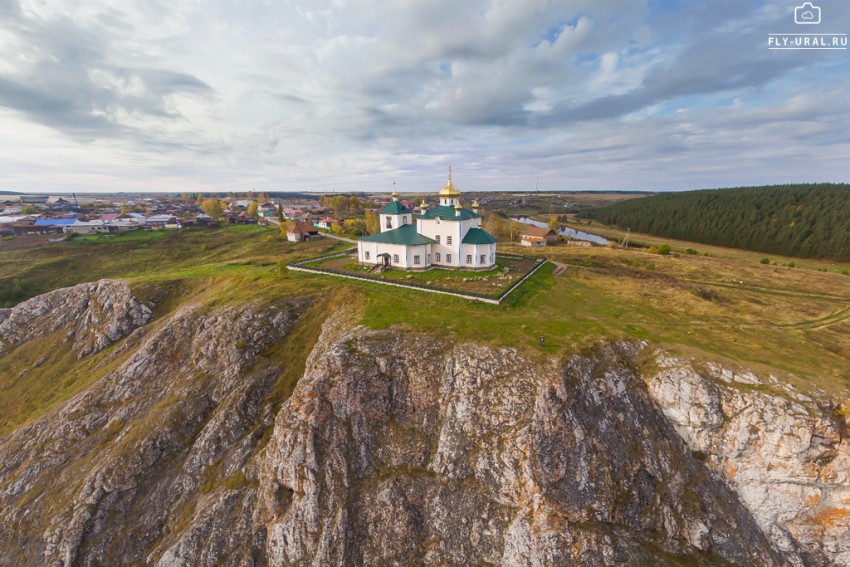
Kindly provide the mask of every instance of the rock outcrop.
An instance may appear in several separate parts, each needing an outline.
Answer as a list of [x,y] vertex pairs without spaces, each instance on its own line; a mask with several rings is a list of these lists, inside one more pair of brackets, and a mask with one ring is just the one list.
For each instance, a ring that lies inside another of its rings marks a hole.
[[152,318],[151,309],[136,300],[125,281],[101,280],[95,283],[84,283],[73,287],[60,289],[30,299],[9,310],[0,310],[0,355],[28,341],[62,330],[66,341],[70,342],[80,358],[99,351],[144,325]]
[[[0,548],[16,552],[0,555],[0,565],[50,565],[54,566],[156,563],[190,565],[239,564],[258,545],[251,537],[256,482],[245,476],[245,467],[272,422],[275,400],[272,390],[284,367],[266,357],[266,348],[281,342],[310,304],[307,299],[293,299],[270,305],[233,305],[208,312],[199,306],[187,306],[148,332],[134,349],[128,349],[117,368],[49,414],[0,441]],[[68,317],[63,324],[44,328],[77,330],[80,324]]]
[[[121,344],[110,352],[102,377],[57,407],[0,440],[0,550],[0,565],[40,564],[56,566],[116,564],[175,566],[334,565],[563,565],[576,564],[819,565],[848,563],[848,430],[841,413],[781,389],[771,393],[758,376],[657,353],[650,372],[638,364],[651,347],[641,343],[615,343],[563,360],[531,358],[523,353],[396,330],[374,331],[348,324],[345,317],[329,317],[307,360],[297,360],[306,338],[298,333],[320,309],[310,309],[314,298],[286,298],[270,304],[236,303],[214,309],[190,305],[153,323],[130,294],[125,307],[104,300],[106,289],[119,290],[122,284],[101,282],[13,309],[0,325],[11,357],[17,345],[48,333],[65,333],[67,347],[86,351],[102,336]],[[23,335],[21,321],[29,321],[33,335]]]
[[652,397],[692,450],[705,455],[711,468],[724,476],[777,548],[796,565],[850,564],[850,442],[846,425],[833,405],[820,405],[788,388],[782,391],[785,395],[758,390],[764,381],[750,372],[736,373],[713,364],[702,365],[658,352],[656,356],[659,372],[645,376]]

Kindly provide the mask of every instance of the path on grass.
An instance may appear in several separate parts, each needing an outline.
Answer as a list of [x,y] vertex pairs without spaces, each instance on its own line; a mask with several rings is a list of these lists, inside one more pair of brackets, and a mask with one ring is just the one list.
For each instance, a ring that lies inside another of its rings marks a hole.
[[352,239],[347,238],[331,234],[322,232],[320,231],[319,235],[326,237],[355,244],[357,244],[357,241]]
[[850,307],[846,307],[827,315],[817,319],[779,326],[801,330],[815,330],[825,328],[846,321],[850,316]]
[[566,270],[568,267],[568,265],[557,262],[550,260],[555,266],[556,267],[552,274],[555,276],[559,276],[563,274]]

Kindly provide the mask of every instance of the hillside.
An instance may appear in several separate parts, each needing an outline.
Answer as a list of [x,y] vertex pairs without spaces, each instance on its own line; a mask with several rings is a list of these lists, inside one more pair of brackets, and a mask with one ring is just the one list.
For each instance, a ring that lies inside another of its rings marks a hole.
[[[7,387],[48,378],[77,390],[72,396],[36,411],[0,439],[0,565],[64,564],[227,565],[408,565],[522,564],[791,565],[842,563],[850,558],[847,499],[850,447],[840,432],[848,425],[793,389],[772,391],[766,376],[671,356],[640,341],[601,346],[561,359],[397,329],[374,332],[357,325],[356,298],[343,290],[260,301],[234,301],[216,308],[190,303],[155,319],[123,283],[105,280],[51,292],[2,313],[0,338],[10,351],[0,358]],[[102,316],[118,303],[131,306],[117,318]]]
[[0,565],[62,564],[225,565],[434,565],[491,564],[823,565],[850,562],[850,449],[848,411],[850,277],[833,272],[763,266],[752,253],[662,257],[625,250],[555,247],[539,252],[571,267],[561,276],[543,268],[508,305],[494,306],[359,282],[277,271],[278,264],[333,249],[336,242],[286,243],[272,230],[231,228],[104,237],[0,254],[0,278],[45,292],[0,313],[0,548],[15,551],[0,557]]
[[850,259],[850,185],[812,184],[706,190],[662,194],[623,202],[600,208],[581,211],[579,216],[626,229],[683,240],[805,258]]

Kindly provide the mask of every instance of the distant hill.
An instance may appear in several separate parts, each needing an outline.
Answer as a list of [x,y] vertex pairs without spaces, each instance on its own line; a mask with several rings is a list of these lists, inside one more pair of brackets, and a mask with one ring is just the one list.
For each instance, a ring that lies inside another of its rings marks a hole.
[[803,184],[706,190],[661,194],[579,212],[579,216],[637,231],[684,240],[791,256],[850,260],[850,184]]

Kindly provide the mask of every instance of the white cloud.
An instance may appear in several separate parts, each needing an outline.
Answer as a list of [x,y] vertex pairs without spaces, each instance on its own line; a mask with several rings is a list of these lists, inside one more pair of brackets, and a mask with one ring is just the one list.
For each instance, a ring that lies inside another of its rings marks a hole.
[[[800,178],[804,161],[818,172],[816,179],[839,180],[844,171],[837,157],[846,149],[850,122],[845,74],[835,72],[840,62],[822,53],[769,54],[764,40],[789,14],[771,3],[757,8],[736,2],[690,3],[661,15],[643,2],[581,2],[493,0],[390,2],[368,0],[246,3],[229,0],[50,2],[0,0],[0,190],[226,190],[252,188],[272,190],[386,189],[394,178],[410,191],[440,187],[445,165],[452,163],[468,189],[530,188],[537,174],[546,188],[680,188]],[[850,10],[837,4],[828,11],[833,21],[850,22]],[[754,142],[760,136],[783,136],[782,148]],[[817,95],[808,92],[811,80],[817,81]]]

